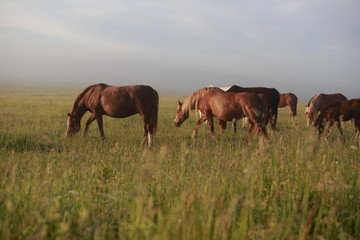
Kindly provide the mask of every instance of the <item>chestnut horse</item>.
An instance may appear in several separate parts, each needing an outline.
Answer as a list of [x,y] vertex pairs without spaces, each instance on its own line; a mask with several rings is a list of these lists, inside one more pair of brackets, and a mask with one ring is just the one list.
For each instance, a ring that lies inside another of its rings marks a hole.
[[245,116],[249,118],[250,125],[248,135],[245,140],[247,143],[254,133],[254,125],[256,125],[256,129],[264,135],[264,140],[267,141],[267,134],[265,124],[267,108],[266,105],[266,101],[263,95],[259,96],[258,94],[249,92],[241,93],[231,93],[225,92],[219,88],[215,87],[207,87],[196,91],[185,99],[184,103],[178,102],[177,114],[175,120],[175,126],[180,127],[183,122],[189,117],[190,110],[196,109],[200,110],[203,115],[197,122],[196,126],[193,133],[193,137],[196,137],[198,129],[201,123],[207,120],[210,127],[212,139],[215,139],[215,134],[213,121],[213,117],[219,118],[220,128],[220,135],[226,127],[226,121],[232,121],[232,119],[240,119]]
[[315,121],[316,118],[319,111],[320,112],[324,110],[333,103],[343,101],[348,99],[345,96],[340,93],[330,94],[325,94],[321,93],[316,95],[312,98],[310,100],[306,106],[305,112],[307,121],[307,126],[311,125],[313,121]]
[[290,119],[293,120],[296,115],[297,111],[297,102],[298,100],[296,95],[292,93],[283,93],[285,94],[280,94],[280,99],[278,107],[281,108],[288,106],[289,106],[290,110]]
[[323,132],[324,128],[324,119],[329,122],[329,126],[326,133],[328,134],[331,127],[332,127],[335,121],[342,137],[343,135],[340,121],[348,121],[354,118],[356,137],[360,131],[360,99],[353,99],[349,100],[346,100],[341,102],[337,102],[332,104],[322,111],[316,120],[314,126],[318,128],[318,133],[319,135]]
[[[267,113],[267,118],[266,125],[269,121],[273,129],[276,129],[276,125],[278,112],[278,107],[280,99],[280,93],[275,88],[255,87],[245,87],[247,88],[240,87],[236,85],[234,85],[228,89],[227,92],[253,92],[259,94],[263,94],[266,100],[268,112]],[[234,128],[234,132],[236,128],[236,126],[235,125]]]
[[148,145],[151,146],[156,132],[158,116],[158,106],[159,100],[158,93],[152,87],[143,85],[138,85],[118,87],[106,85],[102,83],[90,86],[81,92],[77,97],[73,105],[71,113],[68,113],[66,137],[70,137],[76,134],[81,128],[80,123],[81,119],[86,112],[90,111],[92,114],[86,122],[82,135],[85,136],[89,126],[96,118],[100,132],[100,138],[105,138],[103,127],[103,123],[102,116],[105,115],[116,118],[124,118],[138,113],[143,120],[145,133],[143,140],[143,145],[146,141],[146,137],[148,137]]

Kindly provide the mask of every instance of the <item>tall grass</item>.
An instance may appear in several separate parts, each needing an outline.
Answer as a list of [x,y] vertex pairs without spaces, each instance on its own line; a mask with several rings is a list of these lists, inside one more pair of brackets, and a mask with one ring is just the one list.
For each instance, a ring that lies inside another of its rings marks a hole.
[[[239,130],[235,136],[230,127],[221,137],[216,126],[217,139],[211,142],[209,127],[205,125],[200,128],[197,140],[190,139],[196,120],[195,113],[178,130],[173,123],[178,99],[182,100],[186,97],[160,94],[159,123],[155,146],[151,148],[141,146],[143,127],[139,116],[122,119],[104,118],[105,141],[101,141],[96,123],[91,124],[87,137],[83,138],[78,135],[71,139],[64,139],[66,124],[66,113],[70,111],[78,91],[48,89],[41,90],[1,92],[0,100],[0,239],[67,239],[71,238],[90,239],[305,239],[313,238],[328,239],[360,239],[360,177],[359,140],[350,140],[354,125],[344,124],[346,142],[341,141],[337,129],[333,130],[326,141],[322,138],[319,142],[312,127],[307,128],[302,111],[304,104],[299,104],[298,109],[299,114],[293,123],[289,121],[289,108],[280,109],[278,124],[279,131],[269,131],[269,143],[264,144],[260,138],[254,137],[248,144],[244,144],[246,130]],[[84,116],[83,125],[89,115]]]

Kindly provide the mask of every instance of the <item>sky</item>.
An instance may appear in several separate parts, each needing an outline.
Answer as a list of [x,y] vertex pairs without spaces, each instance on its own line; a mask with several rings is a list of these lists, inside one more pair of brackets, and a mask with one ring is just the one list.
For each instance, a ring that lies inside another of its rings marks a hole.
[[229,0],[225,1],[205,0],[63,0],[59,1],[37,0],[0,0],[0,82],[41,83],[69,86],[83,87],[100,82],[116,85],[147,84],[162,92],[192,92],[209,84],[221,87],[230,85],[275,87],[281,92],[293,92],[303,101],[320,92],[328,93],[341,92],[349,98],[360,97],[360,0]]

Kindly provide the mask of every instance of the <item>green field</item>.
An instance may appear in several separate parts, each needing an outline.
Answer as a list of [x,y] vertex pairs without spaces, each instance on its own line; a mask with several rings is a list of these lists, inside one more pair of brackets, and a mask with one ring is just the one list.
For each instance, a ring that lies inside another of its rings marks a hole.
[[[298,115],[294,123],[289,121],[289,108],[279,109],[278,132],[269,131],[269,143],[265,144],[257,136],[244,145],[246,131],[240,129],[235,136],[229,127],[223,136],[219,136],[219,129],[216,123],[216,141],[210,140],[210,128],[204,123],[195,141],[190,137],[197,121],[194,112],[181,128],[173,127],[178,98],[182,100],[186,97],[160,93],[159,122],[154,147],[142,147],[143,126],[139,115],[124,119],[115,119],[104,117],[105,140],[101,142],[96,122],[91,125],[87,137],[83,138],[79,134],[71,139],[65,139],[67,113],[71,110],[74,99],[82,89],[36,89],[4,86],[0,91],[0,239],[323,239],[360,239],[360,159],[359,140],[350,140],[355,128],[352,124],[344,124],[345,143],[340,140],[338,131],[335,127],[327,139],[317,140],[313,127],[306,127],[304,113],[304,103],[298,104]],[[89,114],[82,119],[83,126]]]

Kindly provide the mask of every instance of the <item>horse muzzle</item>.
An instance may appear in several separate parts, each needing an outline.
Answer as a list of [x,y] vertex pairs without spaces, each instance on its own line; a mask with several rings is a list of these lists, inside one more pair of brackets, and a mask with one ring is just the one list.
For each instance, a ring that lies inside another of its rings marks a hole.
[[180,127],[182,125],[183,121],[175,121],[174,123],[175,127]]

